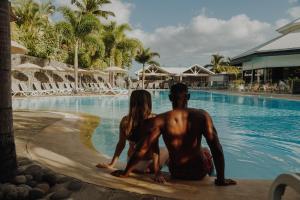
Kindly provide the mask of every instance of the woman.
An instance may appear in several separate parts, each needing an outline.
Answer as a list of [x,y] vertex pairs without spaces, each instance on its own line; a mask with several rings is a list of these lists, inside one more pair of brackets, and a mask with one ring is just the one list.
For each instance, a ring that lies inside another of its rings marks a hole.
[[[126,140],[130,141],[129,142],[128,157],[130,157],[134,151],[136,145],[142,138],[143,132],[139,129],[143,126],[143,121],[150,118],[155,117],[155,115],[151,113],[152,108],[152,104],[151,95],[148,91],[144,90],[136,90],[131,93],[130,99],[130,103],[129,114],[123,117],[120,123],[119,130],[119,140],[116,147],[114,155],[110,163],[101,163],[96,165],[96,167],[101,168],[113,168],[115,165],[126,144]],[[140,161],[135,167],[135,172],[142,173],[147,173],[152,171],[154,163],[159,162],[161,167],[165,163],[168,157],[168,153],[166,148],[160,150],[159,155],[151,151],[144,157],[143,161]],[[155,146],[158,147],[158,142]]]

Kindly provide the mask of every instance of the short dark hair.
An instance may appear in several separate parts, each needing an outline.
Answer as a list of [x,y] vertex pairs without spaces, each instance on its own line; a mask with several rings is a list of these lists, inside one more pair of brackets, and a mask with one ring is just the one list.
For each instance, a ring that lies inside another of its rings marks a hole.
[[172,95],[184,92],[188,92],[188,88],[187,85],[186,85],[182,83],[177,83],[173,85],[172,85],[170,90],[170,94]]

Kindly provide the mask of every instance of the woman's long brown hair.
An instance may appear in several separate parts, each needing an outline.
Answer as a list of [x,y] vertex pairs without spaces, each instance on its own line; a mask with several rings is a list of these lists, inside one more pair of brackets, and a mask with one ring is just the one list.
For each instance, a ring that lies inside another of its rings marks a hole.
[[151,95],[148,91],[144,90],[136,90],[131,93],[130,100],[129,113],[127,117],[127,125],[125,129],[125,133],[128,138],[132,132],[132,130],[141,124],[143,120],[147,119],[151,113],[152,109],[152,104]]

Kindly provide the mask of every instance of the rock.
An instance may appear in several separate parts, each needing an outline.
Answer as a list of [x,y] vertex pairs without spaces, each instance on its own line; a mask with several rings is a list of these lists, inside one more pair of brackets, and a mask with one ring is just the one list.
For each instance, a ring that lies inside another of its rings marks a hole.
[[28,189],[29,190],[31,190],[33,188],[31,187],[30,186],[25,184],[21,184],[21,185],[18,186],[20,187],[24,187]]
[[17,187],[15,185],[8,183],[4,183],[6,184],[3,184],[1,188],[2,188],[2,192],[5,194],[10,191],[15,189]]
[[25,184],[27,181],[26,177],[24,175],[20,175],[15,177],[13,182],[18,185],[21,184]]
[[17,168],[16,173],[18,175],[23,175],[25,170],[27,169],[25,168],[27,167],[21,166]]
[[19,160],[18,162],[18,166],[23,166],[28,165],[32,163],[32,161],[28,160]]
[[34,172],[30,175],[32,175],[34,180],[38,182],[41,182],[43,179],[44,174],[42,170]]
[[33,164],[29,166],[25,169],[24,174],[30,174],[31,175],[39,171],[42,171],[42,167],[38,165],[34,164]]
[[27,185],[29,185],[31,187],[35,187],[37,185],[37,181],[33,180],[29,181],[28,180]]
[[27,182],[33,180],[33,176],[31,175],[25,175]]
[[48,183],[40,183],[42,184],[38,184],[37,183],[36,188],[40,188],[41,189],[46,193],[48,193],[50,188],[50,187]]
[[45,195],[45,192],[39,188],[32,188],[34,189],[30,190],[29,195],[29,199],[34,200],[41,198]]
[[50,173],[48,174],[44,174],[42,178],[42,180],[46,182],[51,186],[55,185],[57,180],[56,176],[55,175],[55,174]]
[[73,180],[71,178],[63,175],[56,175],[57,181],[58,184],[67,182]]
[[34,164],[27,166],[25,172],[25,174],[32,174],[34,172],[43,170],[42,169],[42,167],[38,165]]
[[72,181],[68,184],[67,188],[72,191],[79,191],[81,189],[82,185],[83,184],[79,181]]
[[27,199],[29,195],[29,193],[31,189],[27,188],[29,187],[22,186],[18,186],[17,189],[18,199]]
[[7,185],[9,186],[5,187],[3,191],[4,195],[4,199],[7,200],[14,200],[18,198],[18,192],[16,186],[12,185]]
[[51,200],[58,200],[65,199],[69,197],[70,197],[71,193],[71,192],[64,188],[63,188],[59,190],[54,192],[50,197]]

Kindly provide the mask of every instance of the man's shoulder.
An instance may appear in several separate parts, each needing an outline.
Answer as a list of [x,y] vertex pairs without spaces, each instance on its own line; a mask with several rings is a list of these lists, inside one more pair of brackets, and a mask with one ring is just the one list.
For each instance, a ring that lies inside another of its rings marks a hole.
[[205,114],[208,113],[206,110],[202,109],[192,108],[188,108],[189,112],[193,112],[201,114]]

